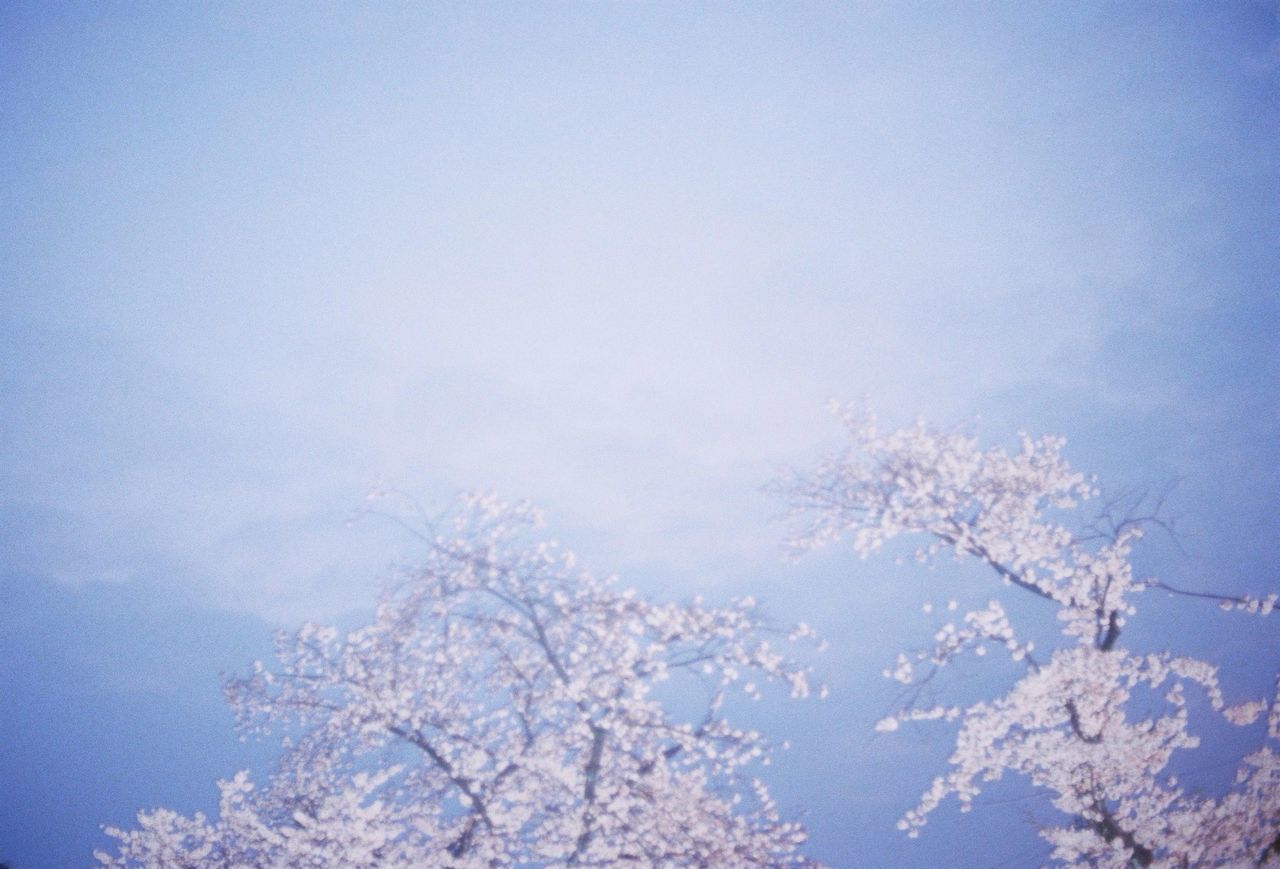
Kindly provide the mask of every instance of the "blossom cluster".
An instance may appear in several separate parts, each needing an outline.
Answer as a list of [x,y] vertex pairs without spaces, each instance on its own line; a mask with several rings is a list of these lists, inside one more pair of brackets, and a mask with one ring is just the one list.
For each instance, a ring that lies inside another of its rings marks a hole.
[[[1032,655],[1034,643],[1019,639],[999,600],[937,629],[932,647],[899,655],[883,675],[908,686],[920,686],[962,653],[984,654],[989,645],[1003,646],[1023,672],[1006,695],[967,706],[916,707],[913,699],[875,726],[893,732],[904,722],[931,720],[959,722],[949,772],[938,777],[897,826],[914,838],[942,801],[952,796],[968,812],[984,783],[1017,773],[1045,792],[1066,822],[1040,831],[1064,864],[1097,866],[1232,864],[1280,861],[1280,702],[1274,697],[1226,705],[1213,664],[1168,653],[1137,655],[1118,643],[1125,622],[1136,614],[1135,595],[1153,586],[1178,591],[1154,580],[1135,580],[1129,554],[1142,532],[1140,522],[1113,523],[1111,535],[1075,534],[1058,519],[1097,493],[1093,484],[1065,462],[1062,438],[1021,436],[1019,450],[982,449],[971,435],[934,430],[922,421],[906,429],[884,432],[871,415],[836,405],[852,439],[851,448],[775,485],[790,506],[796,529],[788,544],[796,552],[847,539],[863,558],[901,535],[921,539],[916,557],[927,562],[944,553],[980,561],[1005,586],[1052,602],[1061,625],[1062,643],[1043,661]],[[1243,759],[1234,789],[1218,799],[1185,792],[1168,766],[1175,751],[1196,749],[1200,739],[1188,730],[1187,690],[1195,690],[1232,725],[1249,726],[1268,713],[1262,748]],[[1218,600],[1226,608],[1266,615],[1276,606],[1276,593],[1261,598],[1191,593]]]
[[[432,529],[426,563],[400,577],[385,594],[371,623],[347,634],[314,624],[278,636],[275,667],[257,663],[248,675],[229,681],[225,691],[245,733],[281,733],[288,746],[279,768],[260,793],[243,773],[224,783],[218,821],[161,810],[140,815],[138,830],[109,832],[119,840],[119,855],[98,854],[105,865],[403,866],[584,865],[782,865],[802,863],[803,828],[783,819],[751,768],[767,761],[772,746],[762,734],[726,721],[723,700],[730,691],[756,698],[773,681],[795,698],[810,693],[808,671],[770,643],[768,626],[751,598],[720,607],[652,602],[591,573],[554,543],[528,539],[539,517],[531,507],[481,495],[469,497],[452,518]],[[652,689],[677,679],[682,698],[703,697],[703,715],[690,721],[676,720]]]

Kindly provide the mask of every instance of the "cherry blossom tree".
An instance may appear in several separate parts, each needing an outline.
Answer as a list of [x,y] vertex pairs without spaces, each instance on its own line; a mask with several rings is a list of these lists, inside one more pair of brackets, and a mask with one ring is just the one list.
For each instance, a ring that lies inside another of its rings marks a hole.
[[[882,431],[872,416],[836,405],[853,443],[849,449],[776,483],[795,524],[789,546],[801,552],[847,538],[864,559],[898,536],[921,540],[916,558],[933,564],[943,554],[982,563],[1010,594],[1029,595],[1051,604],[1062,627],[1053,648],[1043,653],[1014,625],[999,597],[940,626],[929,647],[901,653],[884,675],[905,685],[901,706],[876,727],[891,732],[907,721],[952,721],[959,729],[948,772],[938,777],[897,826],[914,838],[940,803],[951,796],[968,812],[984,783],[1017,773],[1045,791],[1064,821],[1040,832],[1063,863],[1102,866],[1278,863],[1280,855],[1280,705],[1275,698],[1227,705],[1213,664],[1168,652],[1138,654],[1119,642],[1142,592],[1154,588],[1188,594],[1157,580],[1135,579],[1129,555],[1145,523],[1132,517],[1090,523],[1074,533],[1063,523],[1097,493],[1093,483],[1067,465],[1059,438],[1021,439],[1020,450],[981,449],[971,436],[934,430],[923,423],[897,431]],[[1188,695],[1196,691],[1229,722],[1244,727],[1264,719],[1263,745],[1243,759],[1233,790],[1217,800],[1185,791],[1169,768],[1174,751],[1195,749],[1200,741],[1188,729]],[[965,706],[927,705],[920,688],[963,655],[983,656],[991,648],[1005,653],[1022,673],[1007,694]],[[1277,602],[1275,593],[1260,599],[1197,593],[1227,608],[1267,615]]]
[[[426,563],[399,578],[384,595],[370,624],[348,634],[314,624],[277,637],[277,663],[228,682],[225,692],[245,732],[281,734],[286,749],[278,769],[263,788],[243,772],[222,783],[219,818],[186,817],[165,809],[140,814],[136,830],[109,829],[119,853],[96,855],[104,865],[174,867],[217,865],[295,866],[692,865],[800,865],[804,829],[781,818],[765,787],[750,771],[769,760],[770,745],[761,734],[728,723],[722,703],[730,693],[759,698],[769,682],[782,683],[794,698],[809,694],[808,670],[774,648],[770,631],[751,598],[722,607],[652,603],[582,568],[554,543],[529,539],[538,517],[532,508],[476,495],[453,514],[428,526]],[[697,701],[698,713],[682,721],[668,709]],[[802,625],[791,637],[812,636]]]

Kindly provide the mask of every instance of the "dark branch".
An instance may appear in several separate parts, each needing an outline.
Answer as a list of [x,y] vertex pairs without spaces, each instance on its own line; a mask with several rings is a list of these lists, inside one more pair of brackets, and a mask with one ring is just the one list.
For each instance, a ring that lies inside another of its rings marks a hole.
[[[1014,585],[1052,602],[1058,602],[1052,594],[1023,578],[1016,572],[995,559],[985,547],[970,541],[965,548],[969,553],[978,556],[1003,578]],[[935,536],[949,545],[955,546],[959,542],[957,536],[944,532],[934,532]]]
[[492,830],[493,826],[483,799],[473,788],[471,780],[458,774],[449,762],[422,734],[393,725],[387,728],[390,732],[424,751],[469,800],[473,817],[469,821],[462,833],[449,847],[450,852],[454,857],[459,857],[466,853],[474,836],[475,820],[476,816],[483,821],[486,827]]
[[1242,596],[1223,595],[1214,593],[1192,591],[1178,588],[1159,580],[1152,580],[1150,586],[1170,593],[1184,596],[1201,598],[1236,604],[1248,604],[1248,599]]
[[597,781],[601,766],[601,761],[606,734],[605,729],[596,724],[590,726],[592,737],[592,742],[587,764],[584,770],[584,797],[583,828],[575,844],[575,849],[567,863],[576,864],[589,844],[593,833],[594,817],[594,805],[596,797]]
[[1072,700],[1068,700],[1065,705],[1068,713],[1071,726],[1073,731],[1079,739],[1088,744],[1096,744],[1102,741],[1101,733],[1090,736],[1083,732],[1077,708]]
[[1097,646],[1101,651],[1108,651],[1113,648],[1120,634],[1120,630],[1117,611],[1112,610],[1108,617],[1106,633],[1099,640]]
[[1100,814],[1100,819],[1089,823],[1109,843],[1118,840],[1133,853],[1132,860],[1142,867],[1150,866],[1154,859],[1154,854],[1152,850],[1138,843],[1132,833],[1123,829],[1117,822],[1106,806],[1102,801],[1098,800],[1094,802],[1094,809]]

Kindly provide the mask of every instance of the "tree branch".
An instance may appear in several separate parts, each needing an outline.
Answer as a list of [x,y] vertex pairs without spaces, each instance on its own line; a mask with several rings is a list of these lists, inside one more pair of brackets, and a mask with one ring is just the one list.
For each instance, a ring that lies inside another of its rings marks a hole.
[[584,771],[584,795],[583,828],[575,844],[575,849],[568,861],[569,865],[577,863],[589,844],[593,833],[594,815],[594,806],[596,798],[597,785],[606,733],[605,729],[594,723],[590,725],[592,741],[587,764]]
[[[387,730],[424,751],[446,775],[452,783],[460,789],[469,801],[472,814],[479,817],[489,830],[494,828],[483,799],[473,788],[470,779],[458,774],[446,758],[420,733],[392,725]],[[459,838],[448,847],[454,857],[461,857],[470,846],[474,830],[474,817]]]
[[1122,829],[1103,801],[1095,799],[1094,808],[1100,815],[1100,819],[1088,822],[1109,843],[1119,839],[1131,852],[1133,861],[1143,867],[1149,866],[1154,860],[1154,854],[1152,850],[1138,843],[1132,833]]

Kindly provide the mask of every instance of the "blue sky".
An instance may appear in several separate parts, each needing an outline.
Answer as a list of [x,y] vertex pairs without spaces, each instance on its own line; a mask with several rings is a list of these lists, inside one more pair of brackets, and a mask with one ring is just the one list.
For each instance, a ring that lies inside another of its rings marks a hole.
[[[1274,4],[701,4],[167,5],[17,3],[0,10],[0,410],[0,560],[6,690],[1,765],[17,804],[0,830],[0,857],[24,867],[78,862],[97,841],[97,821],[125,822],[141,806],[211,807],[214,780],[252,758],[232,740],[216,677],[264,653],[270,626],[347,616],[367,605],[391,562],[413,556],[412,541],[373,521],[346,522],[380,480],[441,506],[460,488],[489,488],[544,504],[554,533],[598,566],[659,595],[755,593],[781,616],[819,622],[833,644],[821,667],[838,692],[825,707],[781,711],[767,724],[797,744],[777,773],[784,802],[806,807],[818,857],[922,866],[966,839],[966,818],[939,817],[919,843],[898,838],[891,825],[946,757],[946,734],[869,738],[889,694],[877,676],[886,659],[920,638],[894,620],[928,594],[924,579],[834,553],[788,565],[763,482],[839,441],[826,399],[863,397],[889,420],[971,421],[993,441],[1020,429],[1066,434],[1072,460],[1113,488],[1180,481],[1171,499],[1185,553],[1153,541],[1142,566],[1187,585],[1252,590],[1274,587],[1280,501],[1280,293],[1280,26]],[[1247,686],[1275,673],[1275,628],[1233,627],[1191,607],[1155,607],[1146,641],[1178,634],[1228,652]],[[989,808],[1009,832],[990,863],[1035,861],[1038,845],[1016,802]],[[919,773],[889,794],[881,782],[912,756]],[[177,730],[201,733],[200,764],[181,750]],[[179,770],[153,762],[166,751],[187,757]],[[52,727],[48,708],[77,709]]]

